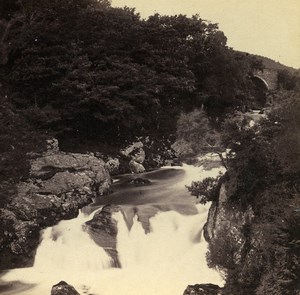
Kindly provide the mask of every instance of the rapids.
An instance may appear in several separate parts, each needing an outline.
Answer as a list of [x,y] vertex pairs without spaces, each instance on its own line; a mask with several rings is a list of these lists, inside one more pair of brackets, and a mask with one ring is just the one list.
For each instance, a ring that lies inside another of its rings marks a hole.
[[[58,225],[45,229],[42,234],[41,243],[37,250],[33,267],[11,270],[1,277],[2,282],[13,285],[2,294],[18,294],[27,295],[50,294],[51,286],[63,280],[73,286],[81,294],[118,295],[151,295],[155,294],[166,295],[182,295],[184,290],[189,284],[203,283],[212,283],[223,285],[223,279],[217,271],[208,268],[206,261],[207,244],[202,236],[202,227],[206,222],[209,206],[195,205],[195,198],[190,195],[185,186],[190,184],[192,180],[199,180],[209,176],[216,176],[222,169],[218,168],[206,171],[202,168],[185,165],[181,167],[166,167],[156,171],[145,173],[139,176],[150,180],[152,184],[145,186],[135,186],[130,183],[135,175],[126,175],[119,178],[114,185],[114,193],[97,200],[92,205],[85,207],[76,219],[65,221],[61,221]],[[118,204],[122,209],[123,213],[114,213],[113,217],[117,222],[118,231],[117,238],[117,248],[121,268],[112,268],[112,260],[103,248],[98,246],[84,229],[83,225],[105,204]]]

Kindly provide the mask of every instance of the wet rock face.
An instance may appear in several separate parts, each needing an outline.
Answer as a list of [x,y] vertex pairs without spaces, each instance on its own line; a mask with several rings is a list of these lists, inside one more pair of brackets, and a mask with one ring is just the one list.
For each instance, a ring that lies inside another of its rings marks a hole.
[[[56,194],[76,189],[80,192],[89,193],[93,191],[101,195],[108,186],[105,184],[109,184],[109,175],[105,167],[105,163],[101,160],[91,155],[73,153],[69,154],[59,152],[55,154],[46,155],[35,160],[31,164],[31,169],[30,174],[32,179],[35,180],[34,184],[38,185],[38,191],[45,194],[49,193]],[[19,189],[20,190],[27,190],[23,183]],[[98,191],[96,191],[94,187],[98,185]]]
[[145,172],[145,169],[143,165],[133,160],[132,159],[129,163],[129,165],[131,172],[136,174]]
[[4,224],[0,231],[0,269],[4,269],[31,265],[39,242],[39,231],[47,226],[51,226],[64,219],[70,219],[75,217],[79,214],[79,209],[91,202],[93,197],[100,196],[106,194],[109,190],[111,182],[109,174],[103,161],[91,155],[83,154],[71,154],[59,152],[57,142],[54,141],[50,144],[51,148],[47,153],[31,162],[30,179],[19,183],[18,182],[16,195],[8,205],[0,211],[0,219],[1,225]]
[[118,254],[116,248],[117,241],[116,240],[118,231],[117,227],[117,223],[112,217],[113,213],[118,212],[121,210],[119,206],[111,205],[106,205],[99,211],[95,214],[92,220],[86,222],[86,229],[89,233],[95,242],[100,246],[110,255],[114,262],[114,267],[121,267],[118,259]]
[[234,263],[237,264],[241,263],[247,246],[249,237],[245,236],[245,229],[252,221],[254,215],[251,205],[244,211],[240,211],[233,207],[227,205],[228,196],[227,195],[225,182],[220,189],[218,202],[213,202],[209,211],[208,218],[207,222],[204,228],[204,235],[207,241],[211,243],[220,243],[224,238],[224,233],[226,233],[227,244],[229,243],[232,249],[232,254]]
[[221,293],[222,288],[219,287],[219,286],[211,284],[199,284],[195,285],[189,285],[184,292],[183,295],[220,295]]
[[63,281],[60,282],[52,287],[51,294],[52,295],[80,295],[75,289],[74,287],[70,285]]

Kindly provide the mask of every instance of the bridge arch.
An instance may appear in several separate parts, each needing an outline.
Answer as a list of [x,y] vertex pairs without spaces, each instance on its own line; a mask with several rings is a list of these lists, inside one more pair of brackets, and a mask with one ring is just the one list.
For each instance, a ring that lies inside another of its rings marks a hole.
[[265,88],[265,90],[269,90],[270,88],[268,84],[265,79],[258,75],[253,75],[252,77],[252,81],[254,82],[256,86],[262,89]]
[[255,103],[254,101],[255,107],[260,108],[264,107],[266,105],[268,98],[267,99],[268,93],[270,88],[269,85],[265,79],[258,75],[253,75],[251,78],[252,81],[255,86],[254,89],[255,93],[254,91]]

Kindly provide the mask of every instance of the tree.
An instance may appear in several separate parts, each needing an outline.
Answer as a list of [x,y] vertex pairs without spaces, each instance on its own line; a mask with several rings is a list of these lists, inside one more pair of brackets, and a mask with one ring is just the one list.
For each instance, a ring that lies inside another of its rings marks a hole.
[[38,115],[32,123],[55,132],[62,140],[70,136],[81,138],[121,141],[134,133],[146,133],[155,132],[161,136],[175,132],[175,124],[181,112],[188,112],[203,105],[209,116],[215,122],[230,109],[236,108],[247,95],[247,76],[254,64],[246,57],[237,57],[235,53],[226,46],[226,38],[216,25],[202,20],[199,16],[187,17],[182,15],[168,16],[153,15],[147,20],[141,20],[139,15],[132,9],[111,8],[109,1],[81,0],[48,1],[44,0],[18,1],[18,10],[12,15],[1,45],[3,64],[1,68],[1,76],[12,92],[11,96],[15,106],[31,115],[34,108]]
[[300,83],[300,78],[294,74],[293,74],[287,70],[279,70],[277,76],[277,85],[279,89],[291,90],[295,90],[297,86],[299,89]]
[[211,177],[205,178],[204,180],[200,181],[193,181],[191,185],[192,186],[187,186],[189,192],[191,192],[191,195],[196,196],[199,200],[200,203],[205,205],[207,202],[216,201],[218,197],[218,195],[220,188],[220,183],[221,175],[220,175],[215,178]]
[[182,139],[191,144],[191,146],[195,153],[203,152],[208,151],[220,151],[220,133],[214,129],[207,115],[204,110],[200,109],[196,109],[192,112],[188,113],[181,113],[181,114],[177,122],[177,139],[180,140]]
[[7,96],[1,93],[0,98],[1,103],[0,108],[0,124],[2,127],[0,131],[0,207],[3,207],[6,202],[15,194],[15,184],[22,179],[26,179],[28,176],[30,168],[30,159],[45,150],[47,136],[43,135],[38,131],[32,130],[24,117],[20,113],[16,112],[9,101]]
[[[227,236],[228,227],[218,225],[218,233],[211,243],[209,257],[211,265],[226,269],[227,276],[224,294],[297,294],[299,290],[300,267],[299,260],[299,242],[300,238],[299,223],[300,190],[299,173],[300,169],[298,148],[299,144],[299,128],[298,119],[300,97],[292,93],[286,93],[286,97],[282,97],[281,104],[274,107],[270,114],[250,128],[246,120],[234,118],[227,120],[224,126],[226,130],[223,143],[229,147],[235,155],[227,161],[227,177],[225,182],[227,197],[226,203],[222,203],[223,213],[231,218],[235,216],[244,216],[244,222],[237,222],[230,234],[239,226],[243,226],[240,231],[238,236],[243,245],[237,249],[237,242],[226,237],[226,250],[219,247],[220,243],[224,243],[224,237]],[[251,218],[246,218],[249,211],[251,207]],[[239,259],[235,260],[238,254]]]

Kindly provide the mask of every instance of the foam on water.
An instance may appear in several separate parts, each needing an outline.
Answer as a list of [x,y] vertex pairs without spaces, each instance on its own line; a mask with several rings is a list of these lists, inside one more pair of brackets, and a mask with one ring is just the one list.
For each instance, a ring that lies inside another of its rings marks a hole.
[[[126,295],[151,295],[155,294],[166,295],[181,295],[188,284],[209,283],[223,284],[223,280],[218,272],[207,267],[206,259],[207,245],[202,236],[202,228],[207,218],[209,205],[205,206],[197,205],[198,213],[193,215],[182,215],[174,211],[160,212],[150,219],[150,232],[147,234],[135,215],[132,226],[129,230],[122,213],[114,213],[113,217],[117,222],[118,231],[117,238],[117,249],[121,265],[121,269],[113,268],[111,259],[107,253],[93,241],[84,229],[85,222],[91,219],[93,215],[87,216],[82,213],[75,219],[61,222],[57,225],[46,229],[42,236],[42,241],[37,251],[34,266],[30,268],[12,270],[1,278],[5,281],[21,281],[36,286],[28,290],[9,294],[24,294],[28,295],[49,294],[52,286],[60,281],[64,280],[75,287],[81,294]],[[205,172],[202,168],[185,165],[182,169],[186,170],[183,179],[174,185],[174,190],[178,189],[194,180],[198,180],[210,176],[216,176],[221,169],[213,169]]]

